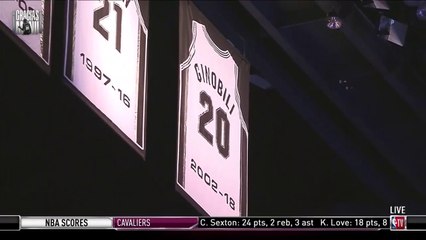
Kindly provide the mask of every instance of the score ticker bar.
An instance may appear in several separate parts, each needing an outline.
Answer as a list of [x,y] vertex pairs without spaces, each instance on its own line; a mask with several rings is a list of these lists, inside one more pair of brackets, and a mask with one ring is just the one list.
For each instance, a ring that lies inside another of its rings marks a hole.
[[422,230],[426,231],[426,216],[407,216],[406,221],[406,229],[409,230]]
[[302,217],[268,217],[230,218],[216,218],[218,217],[200,218],[199,221],[198,228],[223,228],[221,229],[230,228],[255,229],[306,229],[304,230],[313,229],[371,229],[375,230],[382,229],[389,229],[389,217],[368,217],[364,216],[360,217],[349,217],[343,216],[335,217],[308,217],[304,216]]
[[0,216],[0,230],[7,230],[34,229],[97,229],[134,230],[165,229],[180,229],[184,230],[197,229],[244,229],[248,230],[252,229],[272,229],[276,230],[297,229],[303,229],[307,230],[312,229],[338,229],[342,230],[349,229],[363,229],[370,230],[389,229],[390,224],[389,217],[273,217],[249,217],[245,218],[235,217],[230,218],[218,217],[31,217],[9,216]]
[[0,216],[0,231],[8,230],[7,231],[31,229],[100,229],[123,230],[165,230],[169,229],[190,230],[209,230],[213,229],[220,230],[234,229],[251,230],[273,230],[277,231],[296,230],[371,230],[375,231],[380,230],[422,230],[426,231],[426,216],[346,216],[326,216],[322,217],[318,216],[284,217],[182,217],[166,217],[126,216],[107,217],[83,216],[47,216],[29,217],[14,215],[7,216]]
[[20,216],[14,215],[7,215],[9,216],[4,215],[2,216],[0,216],[0,231],[9,230],[11,231],[16,230],[20,230]]

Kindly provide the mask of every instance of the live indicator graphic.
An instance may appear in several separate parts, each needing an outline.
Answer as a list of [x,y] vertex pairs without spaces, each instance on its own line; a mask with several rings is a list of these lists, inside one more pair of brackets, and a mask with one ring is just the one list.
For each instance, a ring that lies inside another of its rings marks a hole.
[[403,215],[391,215],[390,220],[391,224],[390,229],[394,231],[408,230],[409,232],[410,230],[417,231],[426,231],[426,215],[409,215],[411,216]]

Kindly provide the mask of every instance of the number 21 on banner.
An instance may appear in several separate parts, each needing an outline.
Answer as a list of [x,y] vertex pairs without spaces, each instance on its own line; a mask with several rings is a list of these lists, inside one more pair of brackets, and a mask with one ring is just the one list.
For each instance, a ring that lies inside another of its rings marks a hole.
[[[109,34],[107,30],[103,28],[100,24],[100,20],[104,18],[110,14],[110,5],[108,1],[109,0],[104,0],[103,2],[103,6],[100,8],[95,10],[93,16],[93,27],[107,40],[109,40]],[[115,11],[117,16],[116,25],[116,46],[115,46],[118,52],[121,52],[121,39],[122,17],[122,10],[120,6],[116,3],[113,4],[113,8]],[[130,1],[127,1],[126,6],[127,7],[129,2]]]
[[117,0],[68,0],[67,43],[64,74],[72,86],[76,88],[100,116],[108,122],[115,131],[137,151],[144,156],[145,152],[146,86],[148,27],[149,2],[145,1]]

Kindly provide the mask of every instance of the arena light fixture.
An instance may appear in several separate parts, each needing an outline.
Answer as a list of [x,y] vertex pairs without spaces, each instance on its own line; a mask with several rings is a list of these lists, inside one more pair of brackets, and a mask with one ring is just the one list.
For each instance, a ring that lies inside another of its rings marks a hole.
[[333,10],[328,15],[327,27],[330,29],[335,30],[340,29],[342,27],[343,23],[343,21],[339,15]]
[[425,21],[426,19],[426,2],[425,2],[421,4],[417,7],[416,14],[417,18],[420,20]]

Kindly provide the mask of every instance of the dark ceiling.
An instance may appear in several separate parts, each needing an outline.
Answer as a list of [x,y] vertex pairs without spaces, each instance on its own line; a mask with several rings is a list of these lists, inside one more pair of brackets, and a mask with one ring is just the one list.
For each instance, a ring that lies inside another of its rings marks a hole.
[[[385,1],[390,10],[381,10],[365,6],[372,1],[249,1],[243,0],[236,2],[212,2],[198,1],[197,5],[222,32],[248,59],[252,65],[253,83],[262,87],[271,85],[271,90],[279,93],[302,117],[361,179],[384,198],[399,199],[392,197],[395,192],[410,194],[420,202],[426,199],[426,176],[423,171],[426,167],[426,22],[416,19],[416,9],[419,2],[411,1]],[[378,37],[378,25],[381,14],[407,25],[408,29],[404,46],[400,46]],[[331,10],[337,11],[343,19],[343,27],[338,30],[331,30],[326,27],[327,15]],[[269,84],[263,85],[258,82],[259,78]],[[398,180],[403,185],[397,186]]]

